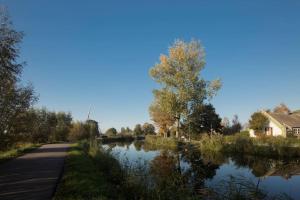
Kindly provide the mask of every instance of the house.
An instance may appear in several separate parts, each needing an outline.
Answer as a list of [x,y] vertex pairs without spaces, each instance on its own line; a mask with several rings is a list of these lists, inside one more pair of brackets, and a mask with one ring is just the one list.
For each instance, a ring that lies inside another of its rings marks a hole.
[[[268,121],[264,128],[263,132],[267,135],[270,136],[279,136],[286,137],[290,135],[294,135],[300,137],[300,111],[298,111],[290,113],[275,113],[263,111],[261,113],[265,116],[267,117]],[[255,137],[254,131],[250,131],[250,136]]]

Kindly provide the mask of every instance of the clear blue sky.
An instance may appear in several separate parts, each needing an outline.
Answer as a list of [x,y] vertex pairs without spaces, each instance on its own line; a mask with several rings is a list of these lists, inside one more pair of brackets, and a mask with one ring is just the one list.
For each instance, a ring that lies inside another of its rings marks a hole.
[[166,52],[171,43],[177,38],[188,40],[195,38],[201,40],[207,52],[207,64],[203,75],[206,79],[221,78],[224,85],[218,95],[212,102],[221,116],[231,117],[235,114],[239,115],[242,122],[246,122],[252,112],[262,108],[271,108],[284,101],[291,109],[300,109],[300,1],[290,0],[215,1],[211,0],[184,1],[140,0],[133,1],[99,0],[80,1],[62,0],[0,0],[7,6],[16,28],[25,32],[26,36],[23,41],[21,59],[27,62],[23,78],[33,83],[40,98],[38,106],[45,106],[52,110],[60,110],[71,111],[75,119],[86,120],[89,107],[93,107],[91,117],[100,122],[100,127],[104,130],[109,127],[133,126],[137,123],[149,122],[148,107],[152,100],[152,90],[156,85],[148,75],[149,68],[158,61],[159,54]]

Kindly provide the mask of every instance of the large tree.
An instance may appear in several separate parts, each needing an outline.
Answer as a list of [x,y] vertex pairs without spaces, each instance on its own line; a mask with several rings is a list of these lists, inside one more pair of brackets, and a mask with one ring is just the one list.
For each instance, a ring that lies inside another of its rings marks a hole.
[[0,7],[0,140],[3,147],[9,145],[13,141],[8,138],[16,138],[11,136],[15,134],[14,130],[16,130],[15,126],[17,125],[19,116],[27,110],[32,104],[36,99],[33,91],[32,86],[21,86],[20,81],[21,75],[24,63],[18,62],[19,54],[19,45],[23,37],[23,33],[17,31],[13,29],[12,24],[5,9],[2,7]]
[[176,123],[176,137],[179,137],[180,123],[184,119],[191,113],[192,104],[202,104],[205,100],[213,97],[221,86],[220,80],[208,81],[204,80],[200,75],[200,72],[204,69],[205,63],[205,53],[203,48],[199,41],[193,40],[191,42],[187,43],[181,40],[176,40],[174,44],[169,49],[169,55],[160,55],[160,62],[153,66],[150,71],[150,74],[154,80],[162,86],[162,88],[158,90],[154,90],[154,97],[160,99],[159,101],[155,101],[155,104],[152,104],[152,111],[154,106],[159,107],[159,110],[172,117]]
[[136,124],[136,125],[133,131],[134,133],[134,135],[139,136],[144,134],[141,124]]
[[233,133],[239,133],[241,131],[242,127],[242,126],[239,120],[238,115],[234,115],[233,119],[232,120],[232,125],[231,129]]

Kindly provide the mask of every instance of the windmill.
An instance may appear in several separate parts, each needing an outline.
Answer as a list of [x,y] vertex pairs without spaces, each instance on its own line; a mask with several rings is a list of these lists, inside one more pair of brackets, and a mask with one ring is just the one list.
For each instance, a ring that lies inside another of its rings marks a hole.
[[[97,127],[97,130],[99,134],[99,129],[98,122],[97,122],[94,120],[90,119],[91,112],[92,110],[92,106],[90,106],[88,113],[86,122],[91,125],[93,125]],[[100,131],[101,133],[101,130]]]
[[90,118],[91,108],[91,106],[90,106],[87,118],[87,122]]

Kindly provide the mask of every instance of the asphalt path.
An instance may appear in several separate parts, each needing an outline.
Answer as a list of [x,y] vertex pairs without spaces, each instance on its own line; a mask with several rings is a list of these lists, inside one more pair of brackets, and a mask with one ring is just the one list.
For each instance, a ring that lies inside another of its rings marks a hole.
[[51,200],[56,188],[63,170],[64,162],[69,144],[47,144],[33,151],[22,156],[4,163],[0,165],[0,200]]

